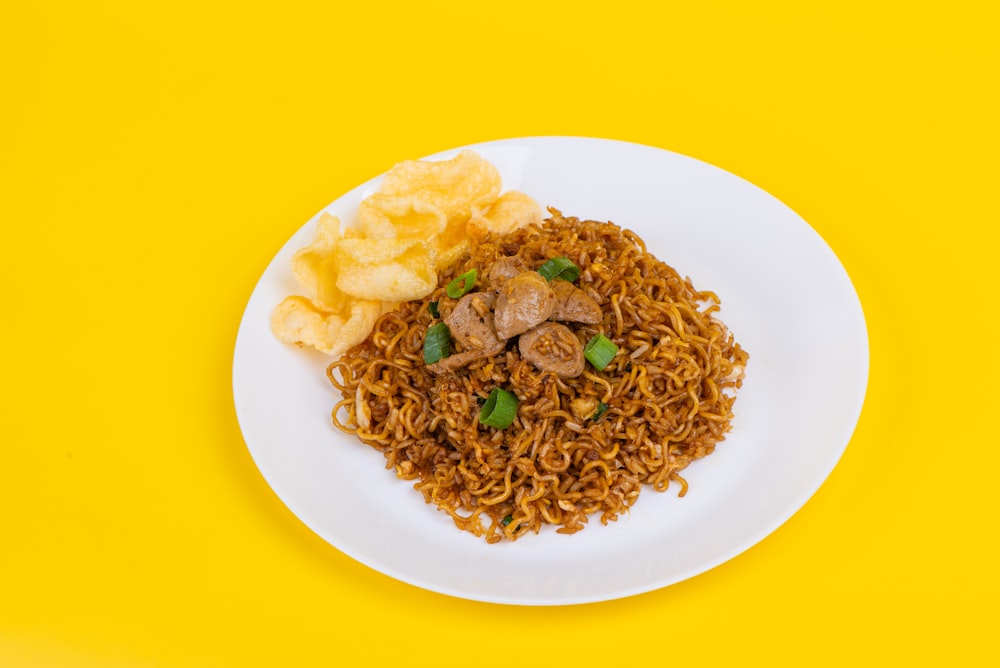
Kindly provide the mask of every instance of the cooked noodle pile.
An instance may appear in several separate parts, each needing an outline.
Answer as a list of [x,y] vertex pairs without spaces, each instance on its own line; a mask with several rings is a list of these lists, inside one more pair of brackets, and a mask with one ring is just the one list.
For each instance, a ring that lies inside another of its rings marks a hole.
[[[448,513],[458,527],[492,542],[517,538],[551,523],[562,533],[577,532],[595,512],[603,523],[615,520],[636,501],[644,484],[664,492],[673,481],[683,496],[688,484],[679,474],[690,462],[710,454],[730,429],[735,388],[740,388],[748,355],[714,314],[719,309],[716,295],[695,290],[691,283],[647,251],[640,237],[613,224],[569,218],[551,209],[552,218],[503,237],[488,237],[440,278],[438,290],[422,301],[405,303],[380,318],[370,336],[328,367],[328,378],[344,397],[332,411],[335,425],[380,451],[400,479],[411,480],[427,502]],[[515,255],[533,269],[553,257],[567,256],[582,270],[576,284],[601,305],[603,323],[571,326],[582,343],[601,332],[621,349],[602,372],[588,366],[580,377],[565,379],[540,371],[523,359],[516,344],[509,341],[504,351],[451,373],[435,374],[427,370],[421,351],[426,330],[437,321],[427,303],[437,302],[442,318],[456,301],[446,296],[444,286],[458,274],[476,267],[481,285],[493,261]],[[516,419],[509,428],[499,429],[479,424],[480,406],[494,387],[506,388],[520,399]]]

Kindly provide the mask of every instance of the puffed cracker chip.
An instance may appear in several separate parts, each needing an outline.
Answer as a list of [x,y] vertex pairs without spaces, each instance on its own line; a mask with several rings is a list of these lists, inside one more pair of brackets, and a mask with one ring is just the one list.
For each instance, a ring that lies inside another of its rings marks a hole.
[[448,267],[456,262],[466,253],[470,250],[470,243],[468,239],[462,239],[457,242],[447,246],[442,240],[437,240],[430,248],[434,268],[440,271]]
[[422,239],[373,239],[362,237],[342,239],[335,249],[337,264],[341,267],[353,264],[375,264],[391,262],[411,249],[418,246],[427,246]]
[[542,207],[530,196],[520,191],[508,191],[495,200],[485,212],[474,211],[470,220],[468,229],[471,234],[481,237],[490,232],[497,234],[507,234],[521,227],[531,224],[540,224],[544,216]]
[[377,193],[366,198],[360,203],[358,213],[358,224],[366,237],[374,239],[405,239],[416,238],[428,240],[446,229],[447,217],[441,210],[429,202],[418,197],[387,195]]
[[385,174],[378,192],[385,195],[411,196],[428,202],[443,211],[449,221],[466,221],[472,214],[473,209],[485,209],[499,196],[502,183],[501,176],[497,168],[474,151],[464,150],[450,160],[436,161],[409,160],[397,164]]
[[336,287],[336,279],[338,272],[337,259],[334,251],[341,240],[340,221],[336,217],[324,212],[317,221],[315,238],[311,243],[297,251],[293,256],[291,263],[293,273],[297,281],[306,288],[313,299],[328,309],[336,308],[343,298],[343,294]]
[[344,239],[338,247],[337,254],[340,260],[340,271],[337,281],[337,288],[353,297],[390,302],[408,301],[422,298],[431,293],[437,286],[437,278],[432,255],[426,243],[416,240]]
[[376,301],[360,300],[345,301],[340,312],[333,312],[305,297],[291,296],[284,299],[272,312],[271,327],[276,337],[283,342],[300,346],[309,346],[331,356],[339,356],[355,345],[365,340],[383,309],[383,305]]

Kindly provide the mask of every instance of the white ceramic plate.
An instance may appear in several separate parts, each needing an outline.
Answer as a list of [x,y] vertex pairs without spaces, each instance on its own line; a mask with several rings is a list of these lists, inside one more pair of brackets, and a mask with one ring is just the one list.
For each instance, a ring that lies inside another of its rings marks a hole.
[[[595,516],[584,531],[566,537],[547,530],[510,544],[491,545],[455,528],[449,516],[424,503],[420,494],[385,468],[382,455],[332,428],[328,414],[339,397],[325,379],[326,358],[278,343],[269,330],[270,311],[287,295],[301,293],[290,272],[290,255],[313,238],[314,220],[307,223],[283,247],[265,271],[247,305],[236,342],[233,373],[235,408],[249,451],[269,485],[298,518],[337,549],[380,572],[424,589],[473,600],[526,605],[561,605],[615,599],[667,586],[701,573],[745,551],[777,528],[805,503],[832,471],[853,433],[866,392],[869,356],[865,318],[850,279],[832,251],[807,223],[771,195],[720,168],[661,149],[616,141],[571,137],[535,137],[499,141],[470,146],[501,169],[505,189],[519,189],[568,215],[611,221],[640,233],[651,251],[701,288],[715,291],[722,300],[721,316],[750,355],[745,382],[737,397],[732,432],[711,456],[692,464],[684,473],[691,486],[685,498],[645,490],[628,515],[604,527]],[[349,225],[360,201],[378,186],[378,177],[343,195],[325,209]],[[445,160],[458,152],[456,148],[428,158]]]

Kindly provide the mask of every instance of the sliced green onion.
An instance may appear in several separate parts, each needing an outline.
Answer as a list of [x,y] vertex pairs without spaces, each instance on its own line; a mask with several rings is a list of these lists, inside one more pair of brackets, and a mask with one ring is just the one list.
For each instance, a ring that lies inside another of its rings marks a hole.
[[600,402],[594,412],[590,417],[590,420],[597,422],[609,408],[608,403]]
[[603,370],[617,353],[619,349],[615,344],[602,334],[597,334],[589,340],[584,349],[585,358],[598,370]]
[[518,403],[516,396],[505,390],[498,388],[494,388],[487,399],[480,412],[479,419],[481,424],[501,429],[507,428],[513,421],[517,411]]
[[436,318],[440,317],[438,306],[438,302],[433,301],[428,303],[428,309],[432,317]]
[[474,267],[474,269],[459,275],[446,286],[446,294],[452,298],[458,298],[471,291],[475,283],[477,276],[477,271]]
[[513,520],[513,518],[512,514],[508,514],[500,521],[501,525],[505,527],[509,525]]
[[450,355],[450,332],[447,326],[444,322],[440,322],[428,328],[424,338],[423,350],[424,360],[426,364],[433,364]]
[[572,282],[579,278],[580,270],[572,261],[565,257],[557,257],[547,261],[537,270],[546,280],[551,281],[557,278]]

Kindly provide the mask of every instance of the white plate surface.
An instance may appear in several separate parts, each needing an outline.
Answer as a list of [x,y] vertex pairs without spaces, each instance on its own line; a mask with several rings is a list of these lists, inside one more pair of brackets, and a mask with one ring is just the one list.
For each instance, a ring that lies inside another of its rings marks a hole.
[[[275,493],[305,524],[340,551],[386,575],[432,591],[473,600],[524,605],[562,605],[614,599],[661,588],[704,572],[752,547],[793,515],[825,481],[844,451],[860,415],[867,384],[869,358],[867,332],[860,302],[845,270],[821,237],[794,212],[763,190],[717,167],[665,150],[618,141],[573,137],[530,137],[469,146],[501,169],[505,189],[518,189],[570,216],[612,221],[639,233],[656,256],[691,278],[697,288],[714,290],[722,300],[721,317],[750,355],[745,382],[737,397],[732,432],[711,456],[692,464],[684,473],[691,487],[684,499],[646,489],[628,515],[604,527],[595,516],[583,531],[569,537],[550,531],[494,546],[457,529],[447,515],[424,503],[420,494],[385,468],[382,455],[331,427],[329,413],[338,396],[325,378],[326,357],[280,344],[269,331],[270,312],[287,294],[302,294],[289,269],[292,252],[312,241],[316,218],[305,224],[273,258],[248,301],[236,341],[233,374],[235,407],[244,438],[254,461]],[[343,195],[324,209],[350,225],[359,202],[378,187],[378,177]],[[428,157],[446,160],[461,148]]]

